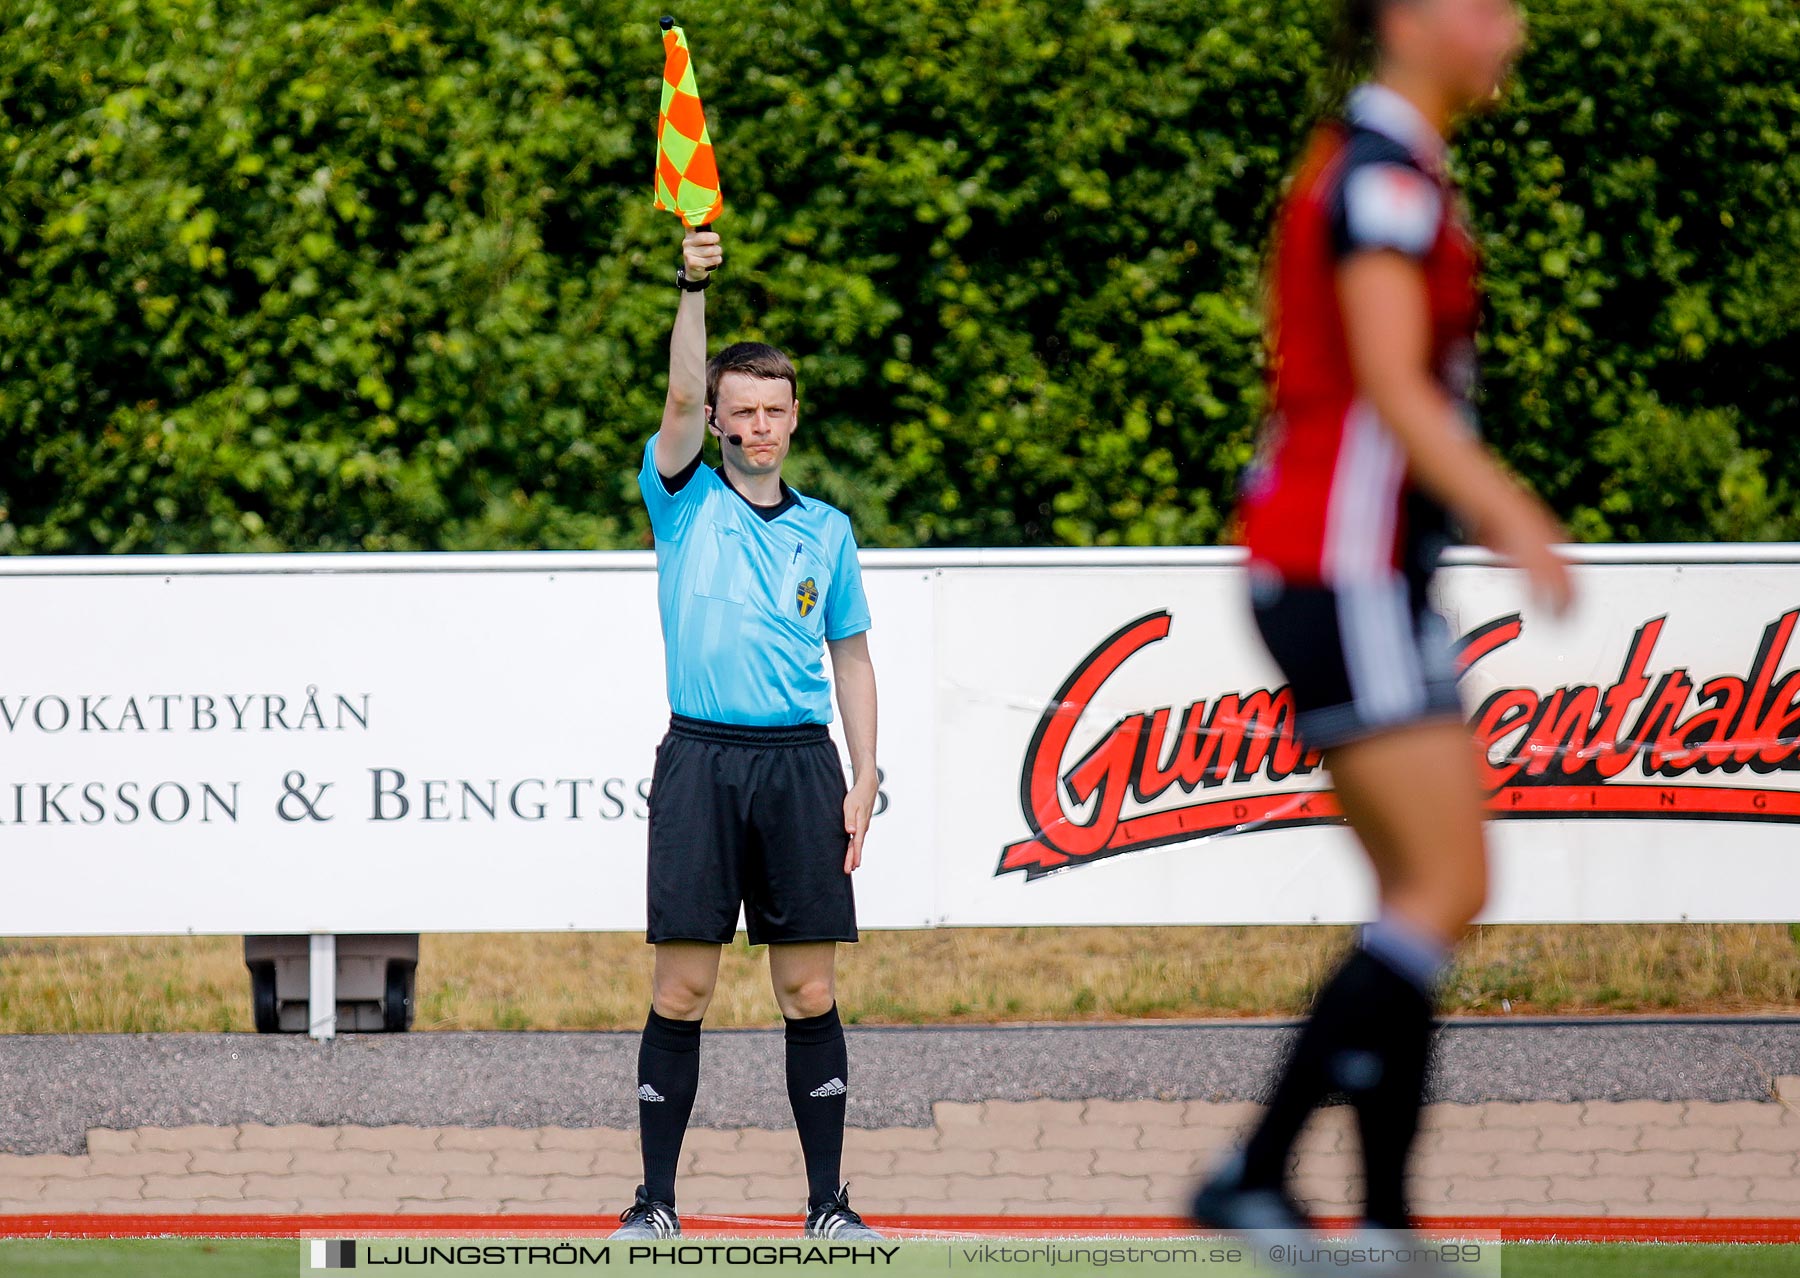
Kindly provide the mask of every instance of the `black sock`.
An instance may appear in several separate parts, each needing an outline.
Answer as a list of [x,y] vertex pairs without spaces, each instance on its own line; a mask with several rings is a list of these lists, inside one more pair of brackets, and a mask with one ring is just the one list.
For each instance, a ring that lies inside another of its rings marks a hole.
[[1363,972],[1366,958],[1359,949],[1345,959],[1322,988],[1293,1045],[1265,1113],[1245,1148],[1244,1182],[1256,1188],[1273,1188],[1285,1183],[1294,1143],[1311,1113],[1333,1089],[1330,1062],[1347,1037],[1366,978]]
[[1401,1230],[1410,1226],[1404,1183],[1408,1159],[1417,1132],[1428,1067],[1433,1026],[1432,999],[1416,983],[1374,954],[1370,956],[1379,972],[1371,976],[1377,987],[1369,994],[1364,1023],[1380,1057],[1379,1074],[1370,1085],[1352,1090],[1351,1099],[1356,1111],[1365,1172],[1366,1189],[1365,1215],[1374,1225]]
[[809,1191],[809,1209],[836,1197],[839,1187],[847,1095],[847,1049],[842,1025],[835,1005],[824,1014],[804,1019],[786,1019],[786,1070],[788,1091],[805,1162]]
[[660,1015],[652,1008],[645,1025],[638,1058],[639,1108],[645,1186],[651,1200],[675,1204],[675,1179],[680,1150],[696,1096],[699,1076],[701,1021],[678,1021]]
[[1285,1180],[1295,1140],[1313,1109],[1333,1093],[1346,1093],[1357,1113],[1368,1189],[1366,1216],[1378,1225],[1403,1229],[1407,1223],[1404,1195],[1404,1169],[1417,1129],[1430,1044],[1432,1000],[1414,981],[1366,949],[1357,948],[1344,961],[1321,992],[1295,1044],[1267,1111],[1245,1149],[1245,1183],[1254,1187],[1275,1187]]

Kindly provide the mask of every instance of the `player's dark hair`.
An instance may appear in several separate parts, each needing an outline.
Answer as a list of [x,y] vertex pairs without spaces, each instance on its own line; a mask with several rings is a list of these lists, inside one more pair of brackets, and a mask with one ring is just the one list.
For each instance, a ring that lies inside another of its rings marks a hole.
[[1330,67],[1330,95],[1338,104],[1353,86],[1370,73],[1377,53],[1380,23],[1383,11],[1397,0],[1339,0],[1336,23],[1328,51]]
[[760,342],[740,342],[724,348],[707,363],[706,404],[711,407],[716,405],[719,382],[725,374],[735,372],[766,380],[787,380],[797,400],[797,371],[791,359],[776,347]]
[[[1332,28],[1325,40],[1324,74],[1313,79],[1311,116],[1299,136],[1302,140],[1301,156],[1319,124],[1339,118],[1353,89],[1371,75],[1378,51],[1381,19],[1388,6],[1403,0],[1336,0]],[[1271,221],[1262,256],[1265,288],[1272,288],[1271,277],[1275,251],[1276,222]],[[1291,168],[1281,190],[1283,200],[1296,170]]]

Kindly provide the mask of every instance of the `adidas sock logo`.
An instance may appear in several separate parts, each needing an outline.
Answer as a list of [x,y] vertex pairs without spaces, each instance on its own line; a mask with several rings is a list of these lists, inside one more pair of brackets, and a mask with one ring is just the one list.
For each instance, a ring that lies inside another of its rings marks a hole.
[[647,1102],[663,1102],[666,1098],[661,1095],[648,1083],[640,1084],[637,1095],[640,1101]]
[[826,1098],[844,1095],[847,1090],[846,1083],[840,1078],[834,1077],[827,1082],[809,1093],[812,1098]]

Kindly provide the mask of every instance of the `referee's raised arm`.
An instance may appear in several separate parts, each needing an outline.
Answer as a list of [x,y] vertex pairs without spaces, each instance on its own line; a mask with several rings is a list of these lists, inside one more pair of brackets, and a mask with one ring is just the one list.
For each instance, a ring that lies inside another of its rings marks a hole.
[[682,291],[671,340],[669,383],[656,451],[656,468],[665,476],[676,476],[701,452],[706,426],[706,338],[704,292],[711,271],[723,263],[719,234],[703,228],[687,231],[683,241],[683,264],[677,278]]

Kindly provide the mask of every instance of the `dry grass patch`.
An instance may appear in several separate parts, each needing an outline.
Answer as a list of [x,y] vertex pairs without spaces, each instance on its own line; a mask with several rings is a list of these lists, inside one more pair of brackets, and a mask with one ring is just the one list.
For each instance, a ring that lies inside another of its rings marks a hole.
[[[1344,927],[976,929],[873,933],[843,953],[839,996],[847,1017],[863,1024],[965,1023],[1278,1016],[1298,1014],[1350,936]],[[1484,927],[1464,946],[1447,992],[1446,1011],[1467,1014],[1792,1012],[1800,998],[1800,936],[1783,924]],[[0,939],[0,1033],[249,1031],[248,983],[238,937]],[[427,934],[421,941],[418,1030],[620,1029],[641,1026],[647,999],[650,951],[634,934]],[[711,1026],[776,1025],[763,953],[738,943],[726,953]]]

